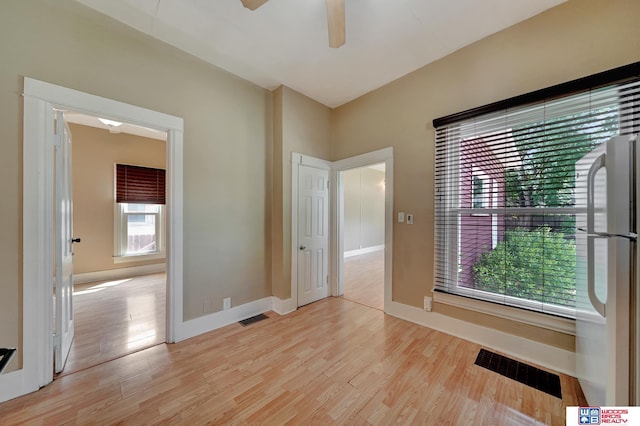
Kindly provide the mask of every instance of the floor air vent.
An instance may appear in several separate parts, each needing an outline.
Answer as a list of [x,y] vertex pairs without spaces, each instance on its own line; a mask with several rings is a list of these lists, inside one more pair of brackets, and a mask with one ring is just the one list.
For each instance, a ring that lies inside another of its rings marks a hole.
[[270,318],[264,314],[260,314],[246,319],[238,322],[242,325],[246,326],[265,319]]
[[560,379],[558,375],[551,373],[495,353],[481,349],[476,359],[475,364],[534,388],[561,399],[562,397]]

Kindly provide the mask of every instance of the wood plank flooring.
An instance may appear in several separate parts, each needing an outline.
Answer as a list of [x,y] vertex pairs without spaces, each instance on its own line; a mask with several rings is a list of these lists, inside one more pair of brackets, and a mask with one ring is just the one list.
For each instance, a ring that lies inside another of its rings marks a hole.
[[479,346],[451,336],[386,315],[382,312],[341,298],[329,298],[306,306],[286,316],[269,313],[270,318],[245,327],[234,324],[176,344],[160,345],[62,377],[40,391],[0,404],[1,424],[154,424],[191,425],[210,424],[319,425],[338,424],[361,425],[417,424],[490,425],[564,424],[564,406],[586,404],[575,379],[561,375],[563,399],[559,399],[474,365]]
[[384,250],[377,251],[356,256],[347,257],[344,261],[344,298],[361,304],[381,310],[384,310]]
[[62,376],[164,342],[166,325],[165,314],[166,306],[165,291],[166,279],[164,273],[160,273],[124,279],[76,285],[74,289],[74,307],[75,337]]

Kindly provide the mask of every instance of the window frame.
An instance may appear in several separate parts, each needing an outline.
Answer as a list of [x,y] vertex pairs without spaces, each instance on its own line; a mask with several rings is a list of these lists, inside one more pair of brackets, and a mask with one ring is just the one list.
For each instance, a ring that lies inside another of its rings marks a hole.
[[[114,251],[113,260],[115,264],[120,263],[137,262],[141,261],[166,259],[166,250],[164,233],[165,225],[165,205],[157,204],[152,204],[158,207],[158,212],[127,212],[125,207],[129,204],[139,204],[137,203],[119,203],[114,201]],[[155,216],[156,239],[158,248],[156,251],[142,254],[127,254],[128,236],[128,223],[127,218],[131,215],[151,215]]]
[[[442,204],[445,208],[447,217],[456,217],[457,226],[449,226],[445,228],[444,237],[447,255],[443,255],[443,259],[448,257],[445,281],[449,283],[458,283],[458,276],[461,272],[460,265],[460,251],[462,236],[462,216],[491,216],[492,250],[497,246],[497,238],[494,238],[494,219],[499,215],[506,216],[510,214],[527,214],[574,215],[586,213],[586,209],[579,207],[495,207],[496,182],[476,165],[472,164],[472,178],[479,177],[484,181],[482,197],[490,193],[492,198],[485,200],[485,204],[491,204],[491,207],[475,208],[472,196],[471,207],[461,207],[463,190],[459,189],[455,194],[447,192],[440,195],[445,200]],[[522,308],[543,316],[553,315],[574,320],[576,309],[518,297],[465,287],[457,284],[446,286],[447,293],[436,288],[434,283],[434,297],[436,301],[458,306],[448,298],[439,295],[447,295],[460,296],[481,302],[487,302],[494,306],[503,306],[517,309]],[[446,155],[445,188],[460,188],[462,184],[461,169],[462,157],[462,151],[458,150],[455,155]],[[454,135],[455,139],[462,140],[460,127],[447,134]],[[471,302],[465,302],[464,307],[474,306]],[[486,308],[477,309],[482,312],[486,312]],[[435,257],[439,256],[436,249]],[[451,146],[449,140],[446,146]]]
[[[438,218],[436,224],[435,252],[436,260],[434,287],[434,301],[522,322],[558,331],[574,334],[575,309],[497,293],[463,287],[459,285],[458,278],[461,263],[459,250],[461,246],[462,232],[461,219],[463,215],[492,215],[492,223],[497,214],[506,216],[510,213],[523,214],[549,214],[572,215],[584,213],[579,206],[545,207],[498,207],[492,202],[489,208],[473,208],[474,196],[469,208],[461,208],[461,190],[456,194],[447,193],[446,188],[459,188],[461,184],[461,150],[452,149],[448,140],[445,148],[439,148],[446,156],[444,162],[440,164],[444,171],[446,182],[441,189],[436,182],[436,218],[440,215],[442,220],[453,225],[438,230]],[[447,127],[447,138],[462,140],[464,123],[472,119],[515,107],[525,107],[543,100],[576,95],[589,90],[611,85],[622,84],[628,81],[635,80],[640,73],[640,61],[622,67],[477,108],[433,120],[435,130]],[[472,173],[472,193],[474,188],[473,181],[475,169]],[[443,283],[437,284],[439,273]],[[495,239],[492,234],[492,245],[495,249]],[[494,193],[495,189],[492,183],[489,190]],[[637,117],[631,120],[633,124],[637,122]],[[457,155],[451,155],[451,151],[457,151]],[[635,100],[635,105],[636,109],[639,101]]]
[[[493,179],[480,168],[475,165],[472,165],[471,197],[472,195],[471,204],[472,208],[478,211],[489,208],[486,206],[493,203],[493,196],[494,192],[493,190],[494,184]],[[471,213],[476,216],[486,216],[490,213],[481,212]],[[480,193],[476,194],[476,182],[480,182]],[[479,207],[474,207],[477,203],[481,203]],[[478,194],[479,198],[477,198]]]

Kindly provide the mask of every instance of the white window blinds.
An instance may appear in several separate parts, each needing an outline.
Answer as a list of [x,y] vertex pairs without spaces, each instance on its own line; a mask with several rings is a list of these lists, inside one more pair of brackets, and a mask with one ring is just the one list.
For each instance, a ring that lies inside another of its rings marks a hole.
[[[597,145],[618,134],[639,133],[640,63],[625,67],[626,78],[620,79],[620,69],[598,75],[619,81],[602,83],[602,78],[581,80],[583,87],[577,90],[574,82],[434,121],[436,129],[435,270],[435,290],[568,317],[574,316],[576,272],[575,219],[577,213],[575,186],[575,162]],[[572,90],[570,95],[557,92]]]

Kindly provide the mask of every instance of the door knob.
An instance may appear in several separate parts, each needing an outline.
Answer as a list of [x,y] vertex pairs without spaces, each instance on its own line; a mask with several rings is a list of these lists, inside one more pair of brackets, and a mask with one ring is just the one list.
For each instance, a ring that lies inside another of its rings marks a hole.
[[73,243],[79,243],[81,242],[81,238],[72,238],[71,241]]
[[306,248],[306,246],[301,245],[299,248],[301,250],[307,249]]

